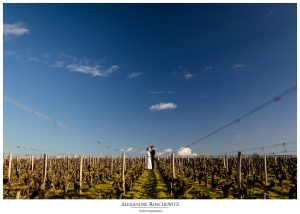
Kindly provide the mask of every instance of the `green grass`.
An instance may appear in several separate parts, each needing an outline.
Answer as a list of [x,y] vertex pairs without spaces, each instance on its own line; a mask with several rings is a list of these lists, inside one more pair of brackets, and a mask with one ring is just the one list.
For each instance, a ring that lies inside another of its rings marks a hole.
[[168,194],[166,185],[165,185],[157,168],[155,166],[155,170],[145,170],[141,177],[140,178],[133,186],[130,191],[129,191],[125,194],[125,198],[132,199],[169,199],[173,197],[169,194]]

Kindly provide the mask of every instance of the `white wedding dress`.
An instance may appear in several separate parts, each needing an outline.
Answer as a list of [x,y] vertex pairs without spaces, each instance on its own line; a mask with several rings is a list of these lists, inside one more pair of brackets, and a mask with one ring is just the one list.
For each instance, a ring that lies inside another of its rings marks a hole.
[[151,155],[150,151],[147,151],[146,167],[146,169],[152,169]]

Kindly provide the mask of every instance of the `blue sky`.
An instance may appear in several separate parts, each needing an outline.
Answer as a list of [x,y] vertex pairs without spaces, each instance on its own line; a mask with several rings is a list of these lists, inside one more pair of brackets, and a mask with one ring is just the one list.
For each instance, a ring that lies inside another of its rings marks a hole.
[[[95,137],[105,144],[115,148],[128,150],[130,155],[139,155],[148,145],[153,145],[161,152],[173,150],[197,140],[211,131],[239,116],[290,87],[296,85],[296,4],[4,4],[4,97],[4,153],[34,153],[28,149],[18,149],[9,145],[18,145],[28,148],[34,148],[58,154],[76,154],[109,155],[119,153],[98,143]],[[203,154],[217,153],[296,140],[296,92],[278,102],[237,124],[192,147],[192,153]],[[288,150],[295,150],[296,146],[292,145]]]

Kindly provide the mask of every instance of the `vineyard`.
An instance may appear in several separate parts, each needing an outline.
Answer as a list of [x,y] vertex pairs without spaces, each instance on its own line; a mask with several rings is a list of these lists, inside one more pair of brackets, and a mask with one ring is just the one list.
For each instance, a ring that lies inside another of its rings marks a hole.
[[285,155],[242,155],[239,151],[238,155],[230,156],[207,157],[203,156],[189,157],[175,157],[174,155],[156,158],[154,171],[145,169],[145,157],[125,157],[125,153],[120,157],[65,156],[59,157],[46,155],[37,157],[33,156],[15,156],[11,154],[4,158],[3,164],[3,189],[4,199],[148,199],[152,198],[157,199],[167,198],[182,199],[297,199],[297,156]]

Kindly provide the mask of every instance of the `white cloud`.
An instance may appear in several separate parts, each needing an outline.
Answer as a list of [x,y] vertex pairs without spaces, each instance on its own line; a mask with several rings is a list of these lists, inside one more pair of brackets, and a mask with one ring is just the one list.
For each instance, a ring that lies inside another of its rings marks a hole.
[[74,63],[79,61],[81,60],[79,60],[75,57],[68,54],[63,53],[59,53],[58,56],[59,58],[64,60],[68,62],[73,62]]
[[188,147],[181,147],[177,153],[179,156],[190,156],[192,154],[192,150]]
[[177,108],[177,104],[173,103],[161,103],[153,105],[150,108],[151,111],[155,111],[168,110],[172,110]]
[[51,67],[56,68],[63,68],[65,65],[65,61],[60,60],[55,62],[51,65]]
[[72,72],[78,72],[86,74],[92,74],[94,76],[102,76],[104,75],[100,72],[100,68],[99,66],[95,66],[93,67],[85,65],[77,64],[69,64],[71,65],[67,65],[66,68],[70,70]]
[[180,66],[172,72],[172,74],[178,76],[180,78],[184,77],[187,80],[191,79],[194,76],[193,73],[188,70],[188,69],[181,65],[182,66]]
[[30,52],[20,53],[11,50],[4,52],[4,56],[8,57],[12,57],[14,58],[31,62],[38,62],[53,68],[67,69],[68,71],[81,73],[88,74],[95,76],[100,76],[104,77],[108,76],[118,70],[120,66],[113,65],[105,69],[103,67],[99,62],[85,57],[83,58],[79,58],[69,55],[61,53],[54,55],[56,56],[51,56],[49,53],[45,52],[41,54],[37,55]]
[[144,73],[140,72],[131,72],[133,73],[129,73],[128,76],[129,79],[132,79],[142,75]]
[[14,51],[10,50],[8,51],[4,51],[3,55],[4,53],[4,56],[9,57],[19,58],[21,56]]
[[194,75],[190,72],[185,72],[184,75],[185,79],[188,80],[192,78],[193,76]]
[[157,152],[158,150],[157,155],[158,156],[169,155],[169,152],[170,154],[173,150],[170,148],[165,149],[162,151],[160,151],[157,147]]
[[245,65],[243,64],[236,64],[231,67],[234,69],[236,69],[245,67]]
[[41,60],[37,57],[33,56],[28,56],[28,61],[33,62],[38,62]]
[[47,64],[47,61],[46,61],[41,57],[31,53],[30,51],[20,52],[13,51],[11,50],[7,50],[9,51],[4,51],[4,55],[5,57],[9,57],[24,61],[33,62],[37,62],[45,64]]
[[87,65],[77,64],[70,64],[65,67],[72,72],[77,72],[86,74],[90,74],[96,77],[97,76],[107,76],[115,71],[119,68],[118,66],[114,65],[105,70],[102,69],[100,65],[91,66]]
[[131,147],[127,149],[126,152],[129,152],[133,150],[133,147]]
[[103,72],[103,73],[108,75],[109,74],[113,73],[119,69],[119,66],[115,65],[114,65],[110,67]]
[[202,70],[205,71],[213,69],[213,66],[209,65],[211,66],[207,66]]
[[171,153],[173,150],[170,148],[168,148],[163,151],[166,152]]
[[65,68],[72,72],[78,72],[86,74],[90,74],[96,77],[96,76],[100,76],[105,77],[113,73],[119,69],[119,66],[115,65],[113,65],[107,68],[108,69],[103,69],[103,66],[96,61],[92,59],[86,57],[80,58],[78,58],[74,56],[62,53],[60,53],[59,55],[58,53],[58,58],[51,66],[51,67],[56,68]]
[[172,91],[151,91],[147,93],[150,94],[155,95],[162,94],[174,94],[174,92]]
[[21,36],[27,34],[29,34],[30,30],[28,28],[27,29],[23,23],[19,22],[19,23],[8,24],[4,24],[3,27],[4,27],[3,30],[4,36]]

